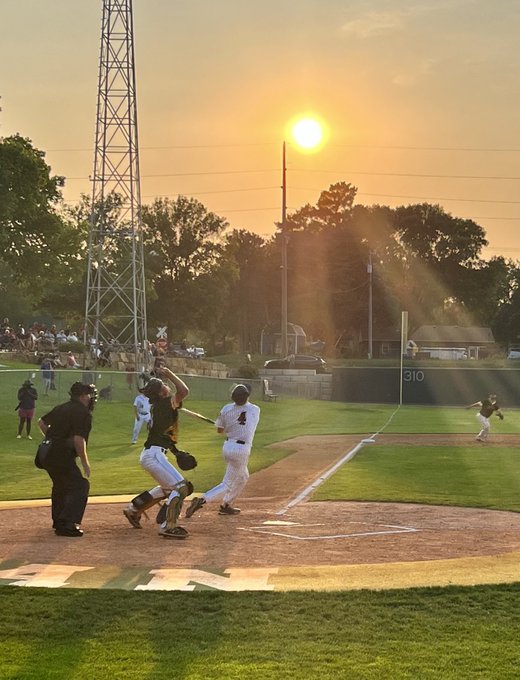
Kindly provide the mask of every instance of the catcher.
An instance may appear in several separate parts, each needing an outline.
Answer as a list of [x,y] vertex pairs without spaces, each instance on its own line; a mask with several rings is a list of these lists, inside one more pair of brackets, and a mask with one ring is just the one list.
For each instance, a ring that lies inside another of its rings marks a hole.
[[487,398],[481,401],[478,401],[468,406],[467,408],[479,407],[480,409],[476,417],[479,421],[481,425],[481,429],[476,438],[476,441],[485,442],[488,438],[490,430],[490,417],[495,413],[501,421],[504,417],[497,402],[497,398],[496,394],[490,393]]
[[[186,452],[177,449],[178,412],[189,393],[189,389],[183,381],[165,366],[155,370],[155,377],[150,378],[140,392],[148,398],[151,406],[152,424],[143,450],[140,455],[140,464],[159,484],[155,487],[136,496],[123,512],[125,516],[134,528],[141,528],[141,514],[162,500],[167,498],[161,518],[159,535],[167,538],[184,539],[189,535],[185,528],[177,525],[184,499],[193,492],[193,487],[169,461],[167,457],[167,451],[173,452],[177,459],[177,464],[182,470],[193,469],[197,464],[195,458]],[[175,394],[162,379],[167,378],[175,385]]]

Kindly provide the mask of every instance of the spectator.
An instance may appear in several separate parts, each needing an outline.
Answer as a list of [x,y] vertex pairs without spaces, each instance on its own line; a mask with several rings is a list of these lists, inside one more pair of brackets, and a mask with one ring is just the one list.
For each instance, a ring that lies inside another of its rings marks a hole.
[[17,439],[21,439],[24,426],[25,424],[27,438],[32,439],[31,434],[31,424],[35,409],[35,403],[38,398],[38,394],[33,384],[30,380],[26,380],[18,391],[18,406],[14,409],[18,411],[19,421]]
[[55,338],[58,345],[67,341],[67,336],[63,329],[56,333],[56,334]]
[[43,360],[40,366],[40,369],[42,373],[42,377],[44,389],[44,396],[48,396],[49,392],[51,388],[53,376],[53,370],[52,363],[50,357],[46,356]]
[[67,367],[70,368],[76,369],[80,368],[80,364],[77,362],[75,357],[72,351],[68,351],[67,356]]

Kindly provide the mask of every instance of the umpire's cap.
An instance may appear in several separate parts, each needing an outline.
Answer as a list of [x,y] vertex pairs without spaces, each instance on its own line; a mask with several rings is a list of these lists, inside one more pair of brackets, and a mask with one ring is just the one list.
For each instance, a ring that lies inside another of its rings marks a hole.
[[231,398],[237,405],[241,405],[245,404],[248,399],[250,395],[250,388],[243,384],[237,384],[233,389],[231,393]]
[[151,378],[144,387],[138,391],[147,397],[152,397],[160,395],[161,390],[165,383],[161,379],[157,378]]
[[95,385],[83,383],[78,381],[78,382],[73,383],[69,391],[70,397],[78,397],[87,394],[92,395],[97,392]]

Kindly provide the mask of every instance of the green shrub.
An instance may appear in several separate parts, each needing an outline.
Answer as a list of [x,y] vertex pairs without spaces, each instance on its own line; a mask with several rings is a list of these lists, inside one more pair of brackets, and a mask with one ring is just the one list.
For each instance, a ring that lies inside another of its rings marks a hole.
[[236,369],[236,377],[246,378],[253,379],[258,378],[258,368],[251,364],[245,364]]

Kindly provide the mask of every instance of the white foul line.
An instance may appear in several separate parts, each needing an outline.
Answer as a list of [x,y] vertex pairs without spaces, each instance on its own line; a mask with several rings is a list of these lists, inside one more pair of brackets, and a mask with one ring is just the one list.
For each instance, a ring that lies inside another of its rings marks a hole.
[[344,456],[335,464],[302,491],[299,495],[294,498],[282,509],[276,512],[276,515],[284,515],[289,509],[305,500],[313,491],[323,483],[343,465],[354,457],[360,449],[364,446],[364,442],[359,442],[355,447]]

